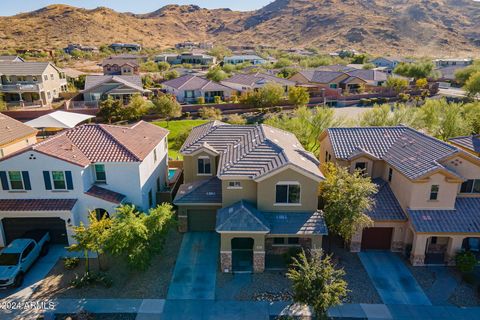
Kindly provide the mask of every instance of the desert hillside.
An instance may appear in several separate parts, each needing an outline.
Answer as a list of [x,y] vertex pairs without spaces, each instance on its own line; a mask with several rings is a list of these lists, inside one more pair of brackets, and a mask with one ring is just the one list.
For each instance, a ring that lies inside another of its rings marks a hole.
[[9,17],[0,17],[0,48],[60,48],[71,42],[97,46],[114,42],[134,42],[150,48],[164,48],[185,40],[202,41],[206,40],[224,44],[262,44],[283,47],[317,47],[326,52],[346,47],[369,52],[373,54],[391,54],[444,56],[463,55],[480,56],[480,3],[471,0],[278,0],[260,10],[248,12],[238,12],[227,9],[208,10],[195,6],[169,5],[151,13],[139,15],[128,13],[121,13],[102,7],[91,10],[62,5],[53,5],[31,12]]

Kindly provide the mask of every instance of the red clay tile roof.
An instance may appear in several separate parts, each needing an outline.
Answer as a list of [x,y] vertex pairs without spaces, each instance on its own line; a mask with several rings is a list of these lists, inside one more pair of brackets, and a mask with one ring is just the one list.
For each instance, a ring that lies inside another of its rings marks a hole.
[[152,151],[169,132],[169,130],[141,121],[131,126],[120,126],[101,124],[87,124],[64,131],[56,135],[25,150],[34,150],[77,165],[84,166],[97,162],[138,162],[143,161],[148,154]]
[[75,205],[77,201],[76,199],[0,199],[0,211],[68,211],[72,210]]
[[127,197],[124,195],[107,189],[94,185],[86,192],[84,193],[86,194],[103,200],[117,204],[119,204]]
[[33,135],[37,133],[37,130],[27,125],[23,124],[23,123],[12,118],[0,113],[0,145],[4,145],[25,137]]

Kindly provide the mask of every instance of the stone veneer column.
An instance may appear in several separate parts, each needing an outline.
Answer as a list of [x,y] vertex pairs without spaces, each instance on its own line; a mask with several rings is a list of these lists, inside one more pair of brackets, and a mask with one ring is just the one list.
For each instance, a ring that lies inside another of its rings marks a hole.
[[231,273],[232,271],[232,252],[230,251],[223,251],[220,253],[221,271],[222,272],[226,272]]
[[350,252],[360,252],[361,250],[361,245],[362,239],[363,229],[359,230],[352,236],[350,243]]
[[427,236],[425,235],[421,235],[415,234],[414,237],[412,245],[412,249],[410,257],[410,261],[413,266],[422,266],[424,265],[425,257],[425,253],[427,240]]
[[179,214],[178,219],[178,231],[182,233],[184,233],[188,231],[188,220],[187,216],[180,216]]
[[263,251],[254,251],[253,258],[253,269],[254,273],[260,273],[264,272],[265,268],[265,252]]
[[396,252],[403,252],[404,248],[404,242],[402,241],[393,241],[391,247],[391,251]]
[[450,237],[445,255],[445,263],[449,266],[455,266],[456,264],[455,258],[457,253],[461,250],[464,238],[465,237],[457,236],[452,236],[454,237]]

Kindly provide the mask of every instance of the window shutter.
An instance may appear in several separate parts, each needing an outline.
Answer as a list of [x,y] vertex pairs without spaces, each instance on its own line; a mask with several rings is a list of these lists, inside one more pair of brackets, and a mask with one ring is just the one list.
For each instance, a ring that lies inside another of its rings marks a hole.
[[24,184],[24,185],[25,190],[31,190],[31,185],[29,176],[29,172],[27,171],[22,171],[22,176]]
[[46,190],[52,190],[51,180],[50,179],[50,175],[49,171],[43,171],[43,175],[44,179],[45,187]]
[[72,175],[71,171],[65,171],[65,173],[67,188],[69,190],[73,190],[73,184]]
[[9,190],[9,186],[6,172],[4,171],[0,171],[0,178],[3,191],[4,190]]

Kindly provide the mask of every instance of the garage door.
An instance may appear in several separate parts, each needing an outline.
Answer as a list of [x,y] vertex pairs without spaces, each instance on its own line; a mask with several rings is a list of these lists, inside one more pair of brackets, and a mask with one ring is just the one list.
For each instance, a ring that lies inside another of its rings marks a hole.
[[375,227],[373,228],[367,228],[363,230],[362,239],[362,250],[390,250],[393,231],[393,228],[379,228]]
[[216,221],[216,210],[212,209],[201,209],[197,210],[188,210],[188,223],[189,231],[215,231]]
[[40,229],[49,231],[52,243],[63,244],[68,244],[65,221],[59,218],[3,218],[2,222],[5,238],[7,244],[14,240],[23,236],[28,231]]

